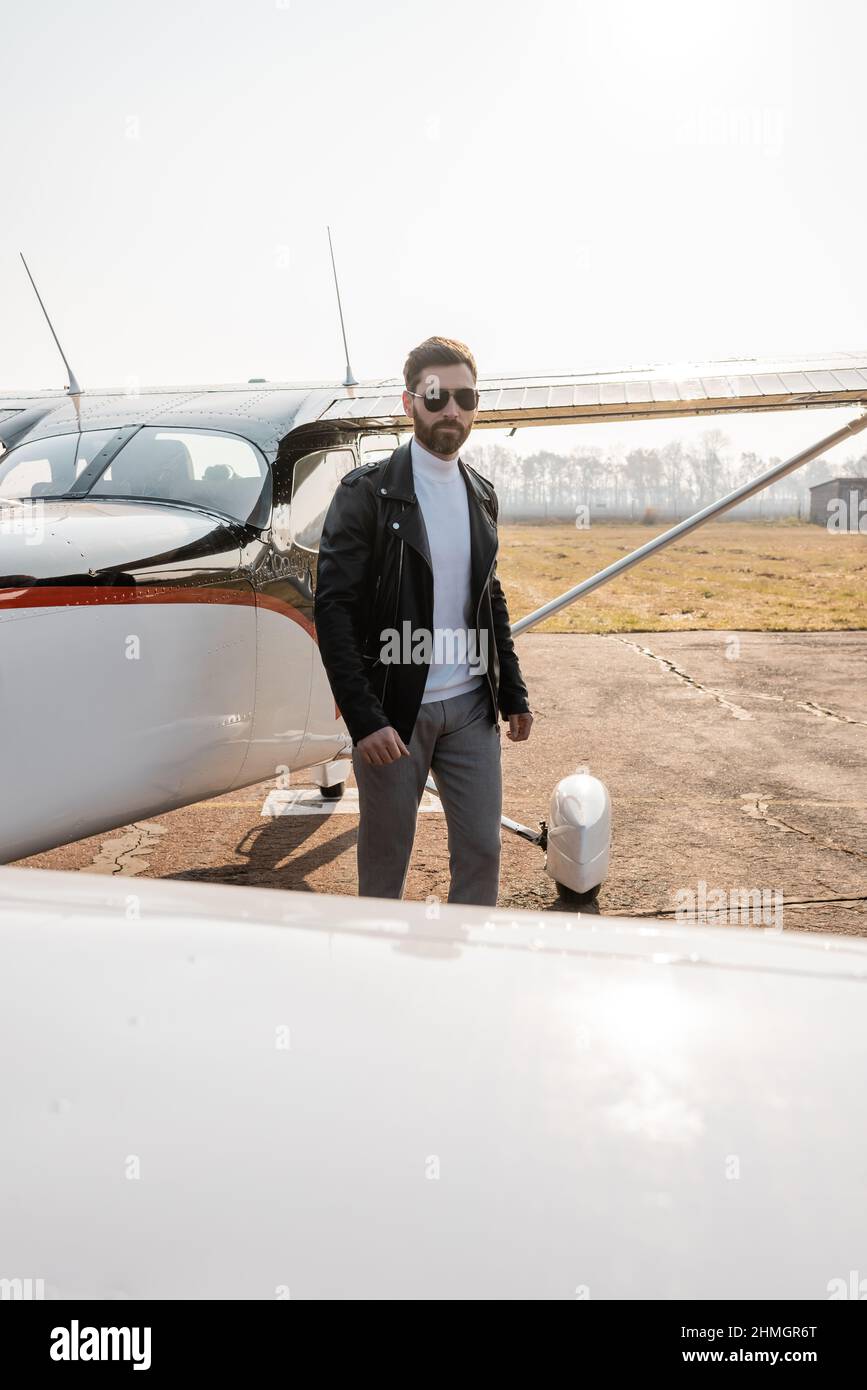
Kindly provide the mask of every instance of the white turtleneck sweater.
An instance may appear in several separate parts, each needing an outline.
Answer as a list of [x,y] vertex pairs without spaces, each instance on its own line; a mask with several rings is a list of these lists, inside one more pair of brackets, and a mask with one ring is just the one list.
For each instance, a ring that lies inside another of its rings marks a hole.
[[[434,575],[434,627],[431,665],[421,703],[451,698],[469,692],[485,679],[484,675],[472,669],[470,663],[477,664],[482,654],[471,646],[469,634],[474,625],[474,615],[469,612],[471,596],[471,566],[469,504],[464,480],[458,467],[458,459],[444,460],[423,447],[413,434],[410,448],[415,492],[421,508],[427,534]],[[447,630],[464,633],[463,643],[447,638],[437,639],[437,634]],[[463,655],[470,660],[448,660]]]

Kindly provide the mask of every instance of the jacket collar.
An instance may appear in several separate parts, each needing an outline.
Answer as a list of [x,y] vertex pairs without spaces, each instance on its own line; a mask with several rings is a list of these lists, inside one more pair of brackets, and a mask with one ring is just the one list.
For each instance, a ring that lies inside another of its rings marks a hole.
[[411,462],[410,440],[408,440],[394,450],[381,471],[377,492],[384,497],[415,503],[417,499],[414,490],[414,483]]
[[[382,469],[377,489],[379,495],[416,504],[417,498],[414,489],[414,481],[411,458],[411,440],[408,439],[394,450]],[[475,499],[480,505],[487,500],[487,494],[474,475],[459,457],[458,465],[471,499]]]

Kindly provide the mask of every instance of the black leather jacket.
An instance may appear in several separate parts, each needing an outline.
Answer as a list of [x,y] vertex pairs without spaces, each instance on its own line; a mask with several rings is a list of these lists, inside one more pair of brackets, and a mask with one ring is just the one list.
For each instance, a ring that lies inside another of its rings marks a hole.
[[[337,704],[354,744],[378,729],[392,725],[406,744],[411,738],[429,670],[428,662],[383,662],[381,632],[389,627],[401,632],[407,619],[413,630],[433,631],[433,572],[422,513],[414,489],[409,440],[397,448],[388,459],[356,467],[343,477],[327,510],[319,548],[314,603],[314,620],[320,653]],[[528,697],[511,636],[506,601],[496,573],[498,503],[493,486],[471,467],[458,460],[468,493],[471,547],[471,609],[475,619],[477,652],[487,652],[487,681],[492,722],[499,726],[499,715],[529,711]]]

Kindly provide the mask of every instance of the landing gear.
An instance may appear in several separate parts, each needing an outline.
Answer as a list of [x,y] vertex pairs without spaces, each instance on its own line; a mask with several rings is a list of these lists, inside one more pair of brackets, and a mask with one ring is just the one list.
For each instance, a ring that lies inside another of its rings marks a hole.
[[608,874],[611,833],[611,811],[608,791],[602,781],[580,770],[559,781],[552,794],[548,819],[545,825],[546,871],[555,884],[561,901],[579,909],[583,903],[589,910]]
[[341,798],[345,792],[346,782],[340,782],[330,786],[320,786],[319,791],[321,798],[328,800],[336,800]]
[[320,799],[339,801],[344,795],[348,777],[352,770],[351,758],[336,758],[304,770],[312,783],[317,783]]
[[600,890],[601,884],[596,885],[588,891],[581,893],[577,892],[561,882],[555,882],[560,900],[575,906],[587,905],[596,900]]

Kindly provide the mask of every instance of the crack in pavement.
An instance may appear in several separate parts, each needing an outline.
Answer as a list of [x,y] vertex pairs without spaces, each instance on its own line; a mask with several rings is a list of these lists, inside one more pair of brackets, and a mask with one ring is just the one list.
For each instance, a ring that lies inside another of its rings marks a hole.
[[620,636],[615,636],[616,640],[655,661],[684,683],[703,694],[710,696],[737,719],[744,720],[752,720],[754,716],[743,708],[728,700],[718,692],[702,684],[686,672],[677,667],[673,662],[656,654],[650,649]]
[[[867,902],[867,895],[860,896],[810,899],[783,899],[779,905],[783,907],[826,905]],[[673,908],[660,908],[655,910],[623,912],[614,910],[606,911],[606,916],[627,916],[644,918],[649,917],[666,917],[673,916],[681,909]],[[702,912],[709,917],[726,912],[727,908],[705,908]]]
[[742,800],[745,804],[741,808],[742,812],[751,818],[784,831],[801,835],[817,845],[858,858],[867,859],[867,855],[860,850],[849,847],[829,838],[790,824],[769,813],[769,798],[765,799],[760,793],[743,794]]
[[[704,685],[668,659],[658,655],[650,649],[623,637],[612,634],[615,639],[654,660],[665,669],[696,690],[709,695],[739,719],[753,719],[752,714],[730,701],[713,689]],[[811,701],[791,701],[794,707],[830,721],[863,727],[867,727],[867,721],[836,713]],[[752,699],[776,703],[790,703],[785,696],[744,690],[742,698]]]
[[855,719],[848,716],[835,713],[810,701],[797,702],[797,707],[813,714],[820,718],[824,718],[829,720],[858,726],[867,727],[867,721]]
[[139,822],[126,828],[126,833],[102,843],[99,853],[90,866],[88,872],[125,876],[134,876],[149,868],[149,856],[159,845],[159,837],[167,833],[166,827],[152,822]]

